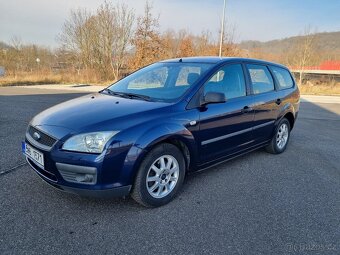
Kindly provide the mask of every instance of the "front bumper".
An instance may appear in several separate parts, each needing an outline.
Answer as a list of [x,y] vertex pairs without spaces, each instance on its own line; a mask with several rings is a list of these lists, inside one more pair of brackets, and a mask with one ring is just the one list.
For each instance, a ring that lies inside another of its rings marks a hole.
[[97,189],[77,188],[75,187],[62,185],[50,178],[51,173],[39,167],[33,163],[30,159],[26,157],[26,160],[33,170],[37,173],[40,178],[53,187],[66,192],[88,197],[103,198],[120,197],[129,195],[130,191],[131,191],[132,185],[129,185],[111,188],[103,189]]
[[[126,156],[131,146],[121,147],[117,145],[112,146],[101,154],[92,154],[64,151],[62,149],[63,140],[56,140],[53,145],[47,148],[34,141],[30,134],[26,133],[25,143],[29,145],[43,154],[44,162],[44,166],[37,164],[30,158],[25,157],[28,163],[43,180],[54,187],[64,191],[85,196],[100,197],[105,197],[124,196],[128,195],[131,189],[132,180],[132,176],[131,172],[126,170],[132,169],[133,162],[126,160]],[[34,130],[40,132],[39,128]]]
[[99,190],[91,190],[74,188],[65,186],[61,186],[62,190],[67,192],[76,194],[82,196],[100,198],[122,197],[129,195],[130,192],[132,187],[131,185],[126,185],[128,186],[123,186],[109,189]]

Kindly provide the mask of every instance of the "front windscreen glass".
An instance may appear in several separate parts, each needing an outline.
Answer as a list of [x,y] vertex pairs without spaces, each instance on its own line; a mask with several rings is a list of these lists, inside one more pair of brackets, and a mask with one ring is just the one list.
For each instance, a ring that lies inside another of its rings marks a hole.
[[152,101],[157,101],[172,102],[181,97],[200,77],[205,72],[212,67],[212,64],[206,63],[197,63],[170,62],[166,63],[156,63],[139,70],[114,84],[108,88],[114,94],[123,96],[126,95],[133,95],[136,99],[139,95]]

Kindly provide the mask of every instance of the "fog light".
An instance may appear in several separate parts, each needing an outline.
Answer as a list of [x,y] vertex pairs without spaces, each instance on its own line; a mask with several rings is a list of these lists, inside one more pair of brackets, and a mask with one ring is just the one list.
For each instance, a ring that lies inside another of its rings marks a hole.
[[72,183],[91,184],[95,184],[97,181],[97,170],[95,167],[91,167],[75,165],[66,164],[60,163],[56,163],[56,166],[59,172],[65,181],[72,182]]
[[94,175],[88,174],[77,174],[76,178],[77,182],[88,183],[93,183],[94,179],[95,179]]

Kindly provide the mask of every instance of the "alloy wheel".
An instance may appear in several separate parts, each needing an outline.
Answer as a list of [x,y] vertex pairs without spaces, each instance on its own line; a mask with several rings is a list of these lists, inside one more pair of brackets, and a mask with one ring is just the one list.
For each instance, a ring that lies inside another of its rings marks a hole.
[[281,150],[284,148],[287,143],[289,134],[289,129],[287,124],[286,123],[282,123],[278,130],[276,138],[276,143],[278,148]]
[[152,197],[157,198],[162,198],[168,195],[175,187],[179,178],[179,165],[177,160],[173,156],[169,155],[163,155],[155,160],[149,169],[147,174],[146,181],[146,186],[149,193]]

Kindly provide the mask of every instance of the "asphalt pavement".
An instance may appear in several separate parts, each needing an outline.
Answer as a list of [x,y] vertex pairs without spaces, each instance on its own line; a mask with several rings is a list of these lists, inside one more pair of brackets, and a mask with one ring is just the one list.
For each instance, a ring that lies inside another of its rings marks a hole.
[[182,191],[176,199],[166,206],[154,209],[147,209],[138,205],[130,198],[118,198],[103,200],[84,198],[58,191],[45,184],[25,163],[20,148],[28,122],[34,115],[47,108],[60,102],[82,95],[81,91],[13,88],[0,88],[0,254],[239,254],[340,254],[340,100],[314,99],[309,97],[302,101],[299,117],[292,133],[290,143],[285,153],[278,155],[270,155],[263,150],[259,150],[199,173],[193,174],[187,177]]

